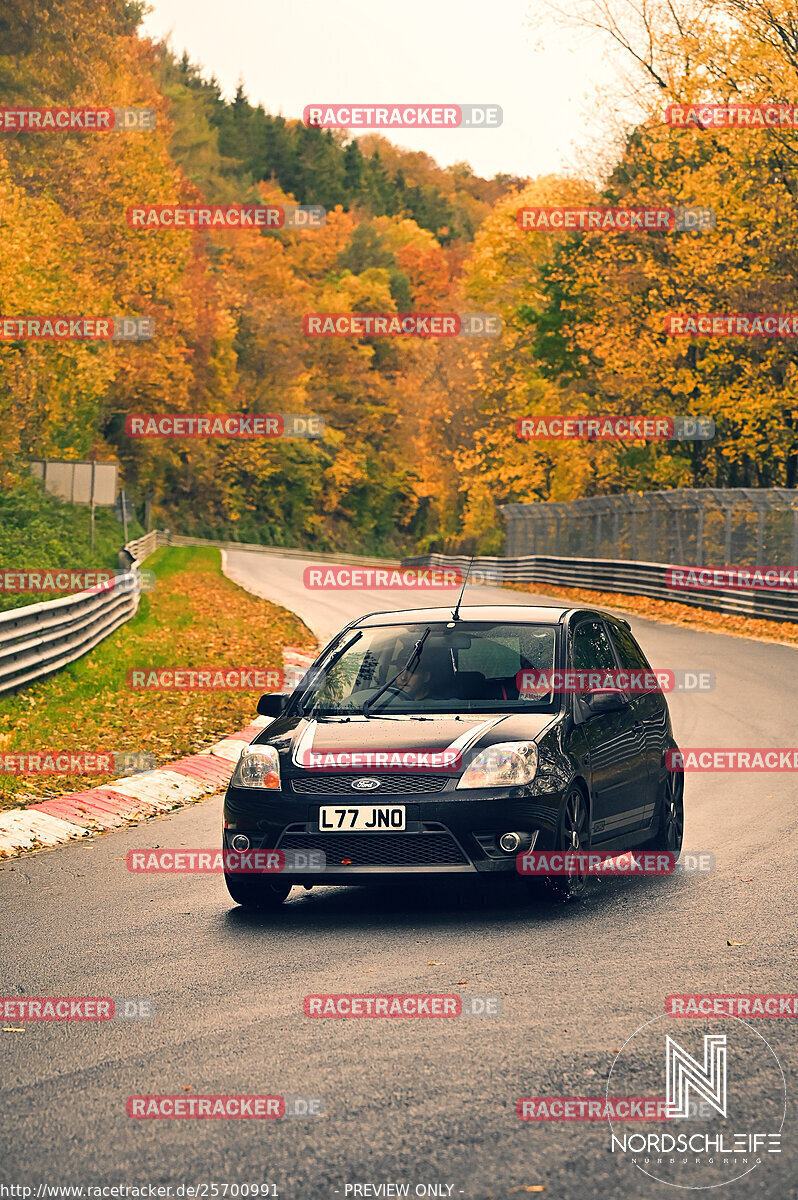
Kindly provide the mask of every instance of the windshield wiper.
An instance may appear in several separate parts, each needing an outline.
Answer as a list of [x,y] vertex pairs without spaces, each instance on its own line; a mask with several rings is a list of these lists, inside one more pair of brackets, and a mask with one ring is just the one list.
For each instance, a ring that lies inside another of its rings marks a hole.
[[374,695],[365,701],[362,710],[363,715],[368,717],[372,706],[385,692],[389,690],[402,675],[410,670],[412,666],[417,666],[420,660],[424,644],[432,629],[428,626],[424,633],[415,645],[413,650],[406,663],[396,674],[393,678],[389,679]]

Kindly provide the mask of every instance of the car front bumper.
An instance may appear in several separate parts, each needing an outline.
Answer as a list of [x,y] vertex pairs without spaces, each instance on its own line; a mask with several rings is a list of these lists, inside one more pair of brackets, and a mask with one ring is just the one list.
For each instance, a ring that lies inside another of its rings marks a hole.
[[[354,804],[353,796],[309,797],[294,793],[229,787],[224,803],[225,847],[229,849],[234,835],[245,834],[252,850],[322,851],[325,863],[324,870],[283,875],[292,882],[307,885],[385,882],[395,877],[514,872],[517,854],[533,846],[551,846],[559,817],[561,794],[530,794],[530,788],[459,790],[453,788],[430,795],[394,794],[380,799],[383,804],[404,806],[406,826],[402,831],[358,832],[322,832],[319,827],[320,805]],[[498,847],[498,836],[512,830],[526,835],[516,851],[506,852]],[[366,797],[358,797],[356,802],[362,804]]]

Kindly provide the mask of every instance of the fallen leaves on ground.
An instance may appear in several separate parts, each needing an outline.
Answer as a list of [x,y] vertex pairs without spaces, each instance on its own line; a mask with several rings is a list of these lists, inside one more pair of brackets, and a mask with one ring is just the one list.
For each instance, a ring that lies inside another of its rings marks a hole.
[[[142,597],[139,614],[77,662],[11,697],[0,697],[0,750],[7,752],[145,751],[153,755],[158,766],[198,751],[249,724],[256,717],[258,691],[160,691],[129,688],[127,674],[133,668],[283,669],[282,647],[299,647],[309,654],[315,650],[312,635],[294,614],[245,591],[222,575],[218,550],[170,548],[153,556],[157,581],[154,592]],[[0,810],[35,803],[72,792],[88,790],[120,777],[116,775],[90,776],[0,775]]]

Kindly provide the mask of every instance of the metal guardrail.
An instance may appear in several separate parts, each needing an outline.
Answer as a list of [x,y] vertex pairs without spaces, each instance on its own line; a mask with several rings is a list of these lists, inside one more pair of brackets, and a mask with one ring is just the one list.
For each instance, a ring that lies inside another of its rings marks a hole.
[[98,591],[86,591],[0,613],[0,693],[20,687],[61,668],[85,654],[137,612],[140,592],[137,565],[169,539],[162,531],[155,531],[127,544],[119,554],[125,559],[123,573],[116,575],[114,587]]
[[[666,573],[676,565],[632,561],[544,556],[509,557],[474,557],[474,570],[499,582],[521,582],[641,596],[684,604],[736,615],[798,622],[798,592],[745,589],[696,589],[684,590],[671,587],[666,583]],[[471,559],[466,555],[427,554],[403,559],[402,566],[457,567],[465,572]]]
[[398,566],[398,561],[328,553],[314,554],[307,551],[244,543],[219,541],[175,535],[163,530],[155,530],[126,544],[119,552],[120,572],[113,588],[64,596],[52,601],[29,605],[0,614],[0,694],[25,685],[65,666],[85,654],[135,614],[138,608],[140,589],[137,566],[161,546],[212,546],[224,549],[237,549],[295,558],[306,558],[354,564],[372,564]]
[[326,561],[354,565],[370,565],[386,567],[399,567],[399,560],[382,558],[375,556],[360,556],[335,552],[321,552],[270,545],[255,544],[231,541],[224,541],[169,534],[169,544],[173,546],[210,546],[223,549],[259,552],[282,557],[303,559],[322,562]]
[[[117,586],[106,591],[78,593],[0,614],[0,694],[43,677],[81,657],[137,612],[140,592],[137,566],[158,548],[166,544],[179,546],[206,545],[284,556],[358,564],[399,565],[395,560],[326,553],[186,537],[163,531],[154,531],[125,545],[119,556],[130,569],[117,576]],[[631,561],[532,555],[512,558],[481,556],[474,559],[474,568],[497,582],[521,582],[650,597],[737,615],[798,622],[798,593],[749,589],[683,590],[670,587],[665,580],[669,564]],[[401,559],[401,565],[467,569],[471,557],[431,554]]]
[[171,536],[169,531],[154,530],[128,543],[122,550],[138,563],[142,562],[157,549],[170,543]]

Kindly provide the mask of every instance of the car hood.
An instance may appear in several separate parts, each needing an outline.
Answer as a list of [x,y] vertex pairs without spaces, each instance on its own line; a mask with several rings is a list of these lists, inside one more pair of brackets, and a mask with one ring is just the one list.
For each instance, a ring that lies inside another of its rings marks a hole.
[[[323,768],[325,756],[357,752],[371,754],[386,751],[405,755],[409,752],[432,753],[453,750],[461,753],[486,748],[498,742],[533,740],[558,718],[559,714],[548,712],[529,712],[520,714],[503,714],[425,715],[424,720],[413,716],[326,718],[279,718],[255,739],[254,744],[271,744],[279,750],[284,766],[299,772],[313,761],[316,769]],[[379,766],[361,763],[352,767],[355,772],[365,769],[379,771]]]

